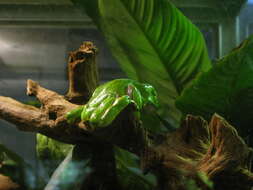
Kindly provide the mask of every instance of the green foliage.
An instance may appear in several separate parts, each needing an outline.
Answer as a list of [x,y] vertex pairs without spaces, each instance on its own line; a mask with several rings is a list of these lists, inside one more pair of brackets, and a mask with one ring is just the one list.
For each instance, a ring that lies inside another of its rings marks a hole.
[[202,172],[198,172],[198,176],[205,185],[207,185],[208,188],[212,189],[213,187],[213,182],[211,181],[210,180],[206,174]]
[[98,27],[103,33],[109,45],[114,56],[129,78],[137,80],[141,82],[149,83],[157,89],[162,108],[160,111],[162,116],[169,117],[171,121],[178,122],[180,119],[180,113],[175,106],[175,99],[186,85],[192,80],[199,71],[205,71],[211,67],[204,40],[199,30],[173,5],[167,0],[145,0],[147,1],[136,0],[72,0],[76,5],[85,9],[87,14],[91,17]]
[[52,139],[40,134],[37,134],[37,155],[42,159],[48,159],[53,158],[57,160],[61,160],[64,159],[72,147],[72,145],[66,144]]
[[63,143],[52,139],[40,134],[37,134],[37,145],[36,147],[37,151],[37,155],[40,161],[43,165],[48,174],[51,175],[53,172],[61,162],[66,156],[73,146],[68,144]]
[[[205,189],[209,189],[209,190],[213,189],[213,182],[209,180],[209,179],[205,173],[199,172],[198,171],[197,176],[201,181],[205,186],[206,184],[206,188],[203,188]],[[199,187],[198,186],[198,185],[194,179],[185,179],[184,184],[186,188],[186,190],[202,190],[204,189]]]
[[0,169],[0,173],[6,176],[8,176],[15,182],[19,184],[22,188],[29,189],[30,184],[26,178],[26,174],[29,172],[34,172],[31,170],[31,166],[22,159],[19,155],[5,147],[3,144],[0,144],[0,165],[1,165]]
[[152,174],[144,175],[139,167],[139,158],[133,154],[116,147],[115,150],[115,156],[117,164],[117,174],[121,185],[122,185],[123,189],[138,190],[140,189],[145,190],[149,190],[154,189],[156,182],[155,178]]
[[80,161],[76,160],[73,155],[75,150],[73,148],[73,152],[71,149],[69,152],[67,156],[66,157],[55,171],[52,176],[50,180],[46,186],[45,189],[64,190],[76,189],[80,189],[80,187],[82,184],[84,180],[89,174],[91,171],[90,165],[90,160],[89,158],[83,159]]
[[91,125],[101,127],[108,126],[118,115],[127,105],[131,104],[135,105],[136,109],[136,114],[138,114],[141,109],[148,104],[158,106],[157,93],[151,85],[146,84],[142,84],[130,79],[117,79],[106,83],[98,87],[94,92],[91,98],[86,105],[80,107],[70,112],[66,116],[69,122],[73,122],[77,119],[84,121],[88,121]]
[[253,114],[253,42],[253,36],[250,36],[250,38],[244,41],[239,47],[235,49],[222,59],[218,60],[214,67],[209,71],[201,75],[187,88],[183,92],[181,97],[179,97],[176,103],[179,109],[186,114],[200,115],[208,119],[216,112],[224,117],[237,127],[242,135],[246,135],[250,126],[251,126]]
[[30,105],[37,107],[37,108],[41,107],[41,103],[39,101],[35,100],[36,101],[28,101],[24,103]]
[[193,179],[188,179],[190,180],[186,180],[185,183],[186,190],[202,190],[202,189],[198,187],[196,183]]
[[2,144],[0,144],[0,162],[5,162],[5,163],[7,162],[6,159],[11,163],[16,163],[20,165],[24,165],[25,163],[23,159],[17,154],[7,148]]

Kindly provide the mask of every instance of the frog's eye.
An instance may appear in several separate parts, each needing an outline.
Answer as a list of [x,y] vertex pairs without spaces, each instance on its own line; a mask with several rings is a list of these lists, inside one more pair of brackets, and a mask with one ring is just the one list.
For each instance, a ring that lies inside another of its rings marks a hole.
[[155,90],[153,86],[146,84],[145,85],[146,92],[148,92],[149,96],[157,96],[156,90]]
[[156,91],[154,87],[150,85],[146,84],[145,85],[145,91],[147,92],[148,96],[147,98],[149,103],[151,103],[156,106],[158,106],[157,92]]

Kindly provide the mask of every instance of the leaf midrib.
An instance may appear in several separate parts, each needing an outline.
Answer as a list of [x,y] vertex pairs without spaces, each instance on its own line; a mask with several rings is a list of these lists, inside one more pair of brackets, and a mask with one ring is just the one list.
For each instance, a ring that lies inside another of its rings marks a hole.
[[[151,46],[159,59],[161,63],[165,63],[164,62],[160,54],[159,53],[158,49],[156,48],[154,44],[150,38],[144,31],[144,30],[141,25],[135,17],[131,14],[130,15],[131,11],[129,9],[122,0],[120,0],[120,1],[125,9],[133,20],[134,20],[136,24],[144,35],[147,40],[151,45]],[[168,70],[168,69],[163,66],[170,79],[174,85],[174,86],[175,89],[178,96],[180,94],[180,90],[179,90],[180,88],[178,83],[175,80],[174,81],[172,76]]]

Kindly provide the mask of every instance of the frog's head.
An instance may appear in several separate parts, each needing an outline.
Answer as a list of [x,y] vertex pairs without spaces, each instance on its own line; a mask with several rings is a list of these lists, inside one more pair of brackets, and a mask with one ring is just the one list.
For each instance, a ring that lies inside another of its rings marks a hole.
[[148,104],[151,104],[157,107],[159,106],[157,95],[157,93],[154,87],[149,84],[146,84],[144,83],[140,85],[142,86],[141,89],[141,93],[143,97],[144,101],[143,100],[144,106]]

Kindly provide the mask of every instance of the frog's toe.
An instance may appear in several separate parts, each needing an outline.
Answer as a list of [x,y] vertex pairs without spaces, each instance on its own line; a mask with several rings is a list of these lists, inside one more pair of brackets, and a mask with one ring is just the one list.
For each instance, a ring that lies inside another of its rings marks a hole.
[[82,112],[84,108],[84,106],[82,106],[78,107],[78,108],[71,111],[66,114],[66,116],[67,122],[71,124],[77,121],[78,120],[80,120],[80,117]]

